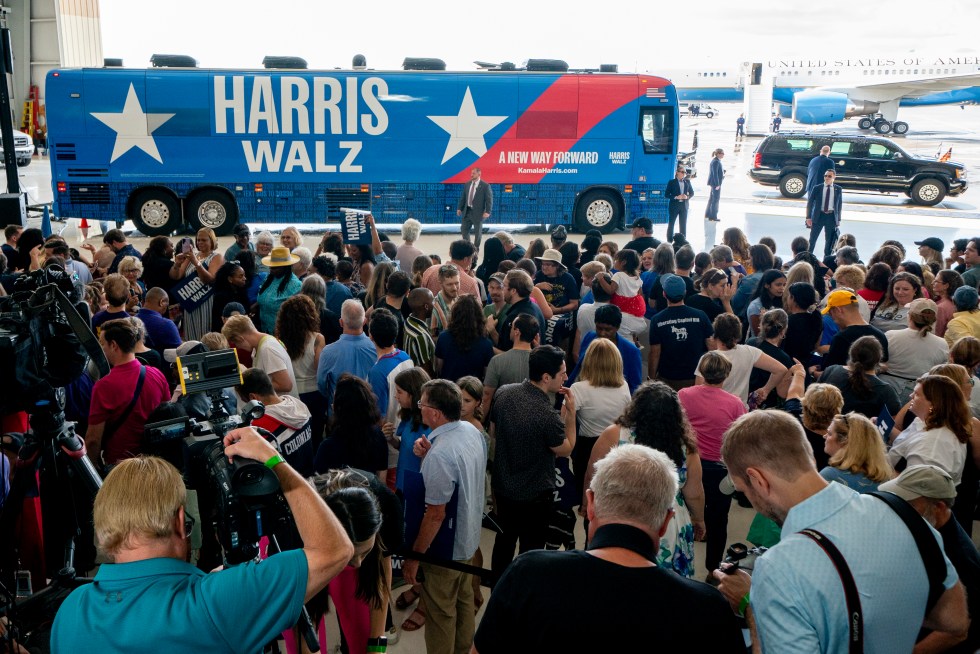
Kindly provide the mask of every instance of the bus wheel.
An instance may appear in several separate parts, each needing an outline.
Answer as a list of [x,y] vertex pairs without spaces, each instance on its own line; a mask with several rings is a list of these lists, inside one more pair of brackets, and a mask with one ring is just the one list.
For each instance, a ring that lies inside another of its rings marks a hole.
[[579,203],[576,211],[575,222],[577,229],[583,233],[591,229],[597,229],[604,233],[610,233],[621,221],[618,199],[611,193],[607,191],[593,191],[585,196]]
[[210,189],[197,192],[188,197],[187,205],[188,221],[195,230],[203,228],[210,228],[219,236],[229,235],[239,219],[237,206],[233,198],[223,191]]
[[182,218],[179,201],[169,192],[159,189],[143,189],[134,194],[131,199],[129,217],[140,232],[148,236],[169,235],[179,228],[182,222]]

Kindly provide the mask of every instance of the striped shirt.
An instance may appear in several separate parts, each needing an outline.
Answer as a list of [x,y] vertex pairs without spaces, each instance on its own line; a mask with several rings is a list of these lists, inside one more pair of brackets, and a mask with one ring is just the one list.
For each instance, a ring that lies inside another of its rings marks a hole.
[[405,321],[404,344],[404,349],[412,361],[418,366],[423,366],[433,360],[435,351],[435,345],[425,321],[412,315]]

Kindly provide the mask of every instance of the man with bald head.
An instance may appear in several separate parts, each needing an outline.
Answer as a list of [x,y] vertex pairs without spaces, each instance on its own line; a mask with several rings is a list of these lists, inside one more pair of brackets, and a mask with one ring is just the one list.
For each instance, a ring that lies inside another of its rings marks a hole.
[[435,299],[432,292],[423,286],[412,290],[408,295],[407,299],[411,313],[405,322],[404,335],[404,349],[416,366],[422,367],[430,376],[433,372],[433,364],[435,345],[429,327]]
[[168,318],[169,300],[167,292],[158,286],[148,290],[144,299],[143,305],[136,316],[141,319],[146,328],[147,336],[145,344],[163,354],[164,350],[177,348],[182,342],[176,325]]
[[824,175],[827,171],[835,172],[835,164],[833,160],[830,156],[832,148],[828,145],[824,145],[821,149],[819,155],[812,158],[808,165],[807,182],[807,195],[811,192],[813,188],[823,183]]

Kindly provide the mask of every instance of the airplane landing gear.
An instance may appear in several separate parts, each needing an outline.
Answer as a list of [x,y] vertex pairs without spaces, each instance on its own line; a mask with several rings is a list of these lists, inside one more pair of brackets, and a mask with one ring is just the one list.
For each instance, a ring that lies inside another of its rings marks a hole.
[[890,122],[880,114],[874,115],[864,116],[859,119],[858,124],[859,129],[864,130],[874,129],[879,134],[886,134],[893,133],[897,135],[903,135],[907,133],[909,129],[908,123],[901,121]]

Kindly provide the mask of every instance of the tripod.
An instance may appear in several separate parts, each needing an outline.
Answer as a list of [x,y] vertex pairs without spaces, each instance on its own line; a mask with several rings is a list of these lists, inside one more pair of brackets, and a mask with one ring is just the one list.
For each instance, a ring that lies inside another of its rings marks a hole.
[[[28,408],[31,430],[26,434],[9,492],[0,515],[0,533],[12,536],[26,496],[36,490],[40,491],[47,568],[55,571],[50,585],[28,597],[15,599],[7,593],[10,601],[0,601],[0,612],[6,612],[12,624],[8,634],[24,644],[37,628],[51,621],[59,605],[71,590],[92,580],[76,576],[76,541],[80,543],[80,568],[86,571],[95,565],[91,517],[93,501],[103,482],[86,454],[83,440],[75,433],[74,423],[64,421],[65,389],[58,388]],[[0,543],[0,583],[5,590],[13,587],[20,559],[17,539],[5,536]],[[39,473],[40,488],[34,484]]]

